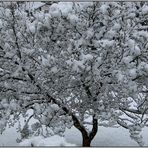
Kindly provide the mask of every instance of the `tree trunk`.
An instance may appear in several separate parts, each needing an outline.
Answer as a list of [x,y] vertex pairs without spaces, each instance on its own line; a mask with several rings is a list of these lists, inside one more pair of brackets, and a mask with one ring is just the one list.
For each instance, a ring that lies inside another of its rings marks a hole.
[[83,138],[82,145],[84,147],[90,147],[91,141],[91,140],[87,135],[83,135],[82,133],[82,140]]
[[80,123],[76,116],[74,115],[72,115],[72,118],[74,122],[74,126],[81,132],[83,141],[82,144],[83,147],[90,147],[91,142],[94,138],[98,130],[98,121],[99,120],[95,119],[95,114],[93,117],[93,122],[92,120],[93,124],[93,127],[91,132],[89,134],[87,131],[84,126],[85,125],[80,124]]

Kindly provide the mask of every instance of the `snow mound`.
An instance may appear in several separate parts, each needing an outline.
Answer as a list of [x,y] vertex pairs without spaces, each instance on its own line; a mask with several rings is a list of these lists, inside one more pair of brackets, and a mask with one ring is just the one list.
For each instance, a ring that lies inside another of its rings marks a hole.
[[76,145],[66,142],[66,140],[64,138],[57,135],[53,136],[50,137],[46,138],[45,138],[41,136],[32,137],[28,139],[26,139],[19,144],[21,146],[76,146]]

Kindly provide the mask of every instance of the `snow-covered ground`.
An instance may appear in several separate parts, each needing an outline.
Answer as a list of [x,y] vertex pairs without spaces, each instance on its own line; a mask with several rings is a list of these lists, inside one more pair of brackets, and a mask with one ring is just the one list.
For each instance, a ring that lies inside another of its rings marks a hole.
[[29,139],[27,139],[25,140],[18,145],[23,146],[50,146],[48,145],[53,146],[75,146],[77,145],[66,142],[66,139],[63,137],[57,136],[59,135],[54,135],[54,136],[47,138],[45,138],[41,136],[33,137]]
[[[111,128],[99,127],[98,133],[94,140],[92,142],[92,146],[138,146],[136,142],[130,139],[129,134],[127,130],[122,128]],[[19,145],[16,141],[17,137],[19,137],[19,134],[17,133],[15,128],[9,128],[1,135],[0,136],[0,146],[15,146]],[[66,142],[62,139],[60,140],[62,144],[63,143],[68,143],[74,144],[78,146],[82,145],[81,144],[81,135],[79,131],[73,127],[73,128],[69,130],[69,129],[66,130],[65,135]],[[145,143],[145,146],[148,146],[148,128],[145,128],[143,132],[142,132]],[[52,141],[51,145],[53,145],[53,140],[55,144],[56,142],[57,142],[57,147],[58,146],[60,142],[58,142],[56,137],[50,140],[49,139],[47,144],[47,140],[45,140],[46,144],[47,147],[48,143],[49,143],[50,146],[50,141]],[[44,146],[41,142],[40,145],[40,146]],[[27,144],[26,145],[27,147]]]

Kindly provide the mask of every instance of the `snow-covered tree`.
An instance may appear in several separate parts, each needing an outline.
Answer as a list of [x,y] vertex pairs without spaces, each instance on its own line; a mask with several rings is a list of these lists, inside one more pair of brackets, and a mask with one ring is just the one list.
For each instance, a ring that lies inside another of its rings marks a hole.
[[[82,134],[83,141],[82,146],[90,146],[91,142],[95,136],[98,130],[98,126],[115,127],[121,126],[129,130],[131,138],[135,140],[139,145],[143,145],[142,137],[140,132],[144,126],[148,126],[148,57],[148,28],[147,24],[148,14],[148,7],[147,2],[87,2],[83,3],[61,2],[52,4],[48,15],[41,12],[37,12],[31,15],[27,14],[21,4],[21,6],[14,2],[1,3],[0,12],[0,106],[0,128],[3,132],[7,124],[12,126],[17,122],[21,115],[26,118],[26,122],[22,130],[19,126],[23,138],[35,134],[44,134],[48,135],[61,134],[64,132],[66,127],[70,128],[74,125]],[[33,117],[37,121],[29,127],[29,122]],[[29,109],[33,114],[28,114]]]

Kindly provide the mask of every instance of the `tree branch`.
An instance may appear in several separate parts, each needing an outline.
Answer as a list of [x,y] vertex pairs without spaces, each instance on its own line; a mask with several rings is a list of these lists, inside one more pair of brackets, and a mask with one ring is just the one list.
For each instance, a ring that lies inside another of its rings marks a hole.
[[93,126],[92,130],[89,135],[89,138],[92,140],[95,136],[98,130],[98,119],[95,118],[95,115],[93,115]]

